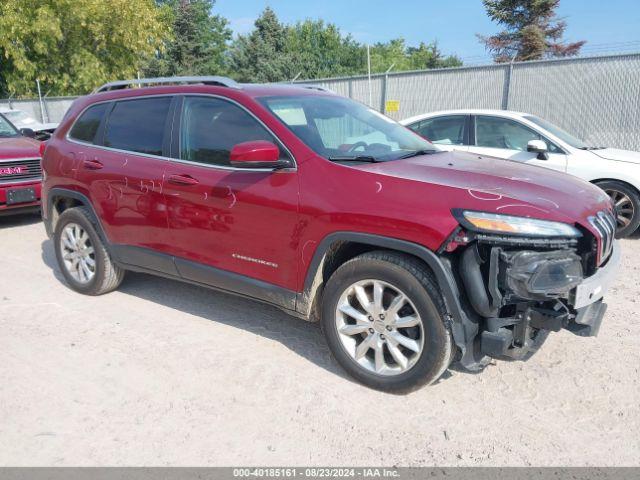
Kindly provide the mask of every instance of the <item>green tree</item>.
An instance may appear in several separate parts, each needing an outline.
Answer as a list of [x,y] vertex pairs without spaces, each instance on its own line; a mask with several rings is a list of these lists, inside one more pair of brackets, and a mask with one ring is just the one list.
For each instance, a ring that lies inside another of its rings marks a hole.
[[446,68],[457,67],[462,66],[462,62],[459,57],[452,55],[445,56],[439,48],[438,44],[435,40],[433,43],[426,44],[422,41],[418,47],[409,47],[407,50],[411,70],[427,69]]
[[312,20],[308,19],[287,28],[287,36],[286,51],[296,75],[301,72],[300,78],[304,79],[351,75],[355,73],[362,73],[366,67],[366,58],[364,54],[362,45],[357,42],[349,35],[343,36],[337,26],[325,23],[321,20]]
[[493,56],[496,62],[521,61],[535,60],[544,58],[573,56],[579,54],[581,47],[587,42],[583,41],[568,43],[564,43],[562,39],[566,26],[566,22],[558,18],[555,12],[559,5],[560,0],[482,0],[490,18],[506,29],[492,36],[477,36]]
[[226,53],[232,33],[225,18],[211,13],[216,0],[165,0],[157,2],[172,26],[172,37],[167,39],[165,48],[150,59],[144,70],[145,76],[204,75],[224,74]]
[[437,42],[427,44],[422,41],[418,47],[407,47],[404,39],[398,38],[388,42],[375,44],[371,49],[371,54],[372,72],[377,73],[386,72],[390,67],[394,71],[400,71],[454,67],[462,65],[462,61],[456,56],[445,56],[438,47]]
[[[271,8],[267,7],[255,23],[255,29],[247,35],[241,35],[233,42],[229,57],[229,73],[240,81],[255,82],[274,82],[290,80],[295,77],[302,79],[322,78],[363,74],[367,72],[366,46],[356,41],[349,35],[343,35],[338,27],[333,24],[318,20],[307,19],[292,25],[283,25]],[[400,38],[384,42],[379,42],[371,47],[372,72],[377,73],[383,72],[393,65],[394,72],[412,69],[441,68],[461,65],[461,61],[455,56],[444,56],[435,42],[428,44],[422,43],[416,48],[407,47],[404,39]]]
[[250,34],[238,36],[232,45],[229,57],[229,69],[232,76],[241,81],[252,82],[276,82],[292,78],[295,68],[287,47],[287,28],[278,19],[275,12],[268,6],[256,21],[254,30]]
[[410,62],[407,53],[407,47],[404,38],[399,38],[384,42],[379,42],[370,47],[371,62],[371,69],[373,73],[380,73],[386,71],[393,66],[393,71],[404,71],[410,69]]
[[135,2],[128,0],[41,0],[37,2],[30,0],[1,0],[0,5],[0,88],[4,88],[4,93],[28,96],[33,95],[36,89],[36,79],[40,79],[43,89],[57,95],[85,93],[107,81],[136,75],[145,58],[162,48],[163,40],[169,33],[161,12],[152,0],[139,0]]

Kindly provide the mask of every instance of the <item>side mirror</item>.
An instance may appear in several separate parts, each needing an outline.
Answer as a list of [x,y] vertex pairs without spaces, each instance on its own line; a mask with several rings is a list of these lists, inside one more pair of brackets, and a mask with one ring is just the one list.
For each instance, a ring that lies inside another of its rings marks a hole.
[[30,128],[21,128],[20,131],[21,134],[26,137],[31,138],[35,138],[36,136],[36,132]]
[[291,162],[287,160],[280,160],[280,149],[274,144],[267,141],[260,140],[245,142],[235,145],[230,152],[230,162],[233,167],[250,169],[255,168],[264,168],[279,169],[291,167]]
[[530,140],[527,145],[527,152],[538,153],[537,158],[540,160],[549,160],[548,151],[548,147],[545,141],[539,140]]

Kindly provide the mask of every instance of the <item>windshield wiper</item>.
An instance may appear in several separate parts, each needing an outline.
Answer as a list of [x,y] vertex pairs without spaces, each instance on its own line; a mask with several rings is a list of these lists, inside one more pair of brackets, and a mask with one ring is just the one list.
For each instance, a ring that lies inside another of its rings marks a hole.
[[359,155],[355,156],[331,156],[327,158],[331,161],[338,162],[362,162],[375,163],[380,162],[375,157],[368,155]]
[[398,157],[398,159],[405,159],[423,155],[428,155],[441,152],[440,150],[432,149],[422,149],[420,150],[416,150],[402,156]]
[[583,147],[579,147],[580,150],[585,150],[589,151],[594,150],[600,150],[605,149],[608,147],[600,146],[587,146]]

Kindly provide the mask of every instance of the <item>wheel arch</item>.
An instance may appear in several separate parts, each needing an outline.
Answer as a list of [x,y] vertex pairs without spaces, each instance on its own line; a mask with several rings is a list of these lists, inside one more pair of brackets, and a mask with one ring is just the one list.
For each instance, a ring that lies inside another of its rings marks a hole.
[[620,183],[630,188],[634,191],[640,196],[640,185],[635,185],[626,180],[624,180],[617,178],[597,178],[599,179],[590,180],[590,184],[591,183],[598,186],[599,183],[608,182],[615,182]]
[[451,270],[446,261],[424,246],[408,241],[370,234],[354,232],[337,232],[329,235],[320,242],[305,275],[303,291],[297,295],[296,308],[300,316],[314,320],[317,314],[325,283],[334,271],[346,261],[365,252],[375,250],[387,250],[409,255],[418,259],[432,272],[443,296],[447,312],[447,321],[452,331],[456,345],[465,352],[478,331],[478,324],[467,315],[460,301],[461,293]]
[[110,245],[101,223],[88,197],[82,193],[75,190],[57,187],[51,189],[47,195],[47,209],[45,221],[45,227],[47,234],[51,237],[55,229],[58,218],[67,209],[81,206],[86,207],[98,232],[106,246]]

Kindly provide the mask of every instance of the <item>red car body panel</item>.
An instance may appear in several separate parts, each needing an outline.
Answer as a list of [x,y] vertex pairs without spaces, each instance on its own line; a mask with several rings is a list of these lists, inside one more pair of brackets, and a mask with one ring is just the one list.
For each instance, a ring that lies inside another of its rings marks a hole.
[[[297,292],[302,292],[307,273],[317,247],[330,234],[343,231],[375,234],[416,243],[436,252],[459,224],[450,211],[457,208],[526,216],[580,225],[593,232],[587,217],[611,206],[609,199],[600,189],[586,182],[555,171],[464,153],[442,153],[382,163],[348,166],[333,163],[317,155],[254,98],[265,95],[328,95],[322,92],[286,86],[247,86],[240,89],[209,86],[171,86],[108,92],[77,100],[48,144],[44,162],[46,192],[57,187],[78,191],[90,199],[110,243],[143,247],[270,283]],[[219,169],[113,151],[65,140],[68,130],[80,112],[89,104],[113,99],[166,94],[196,94],[219,95],[241,104],[269,127],[295,158],[297,168],[270,172]],[[194,185],[184,185],[168,180],[176,176],[190,177],[198,182]],[[93,161],[99,161],[103,167],[96,170]]]
[[7,160],[12,160],[28,158],[40,158],[39,151],[40,142],[26,137],[10,137],[6,138],[0,138],[0,161]]
[[[181,186],[166,182],[164,188],[169,224],[169,246],[166,252],[176,256],[262,280],[292,290],[296,288],[297,275],[296,264],[298,217],[298,172],[275,172],[227,171],[169,162],[167,175],[189,175],[200,180],[197,186]],[[262,259],[266,263],[259,263],[246,259]]]
[[[40,158],[39,148],[41,142],[25,137],[10,137],[8,138],[0,138],[0,214],[7,213],[11,211],[33,207],[38,207],[40,204],[41,192],[41,178],[17,179],[13,181],[12,176],[22,175],[30,170],[26,165],[19,162],[22,160],[31,160]],[[36,201],[32,202],[7,205],[7,191],[10,189],[18,189],[21,188],[34,188],[36,197]]]

